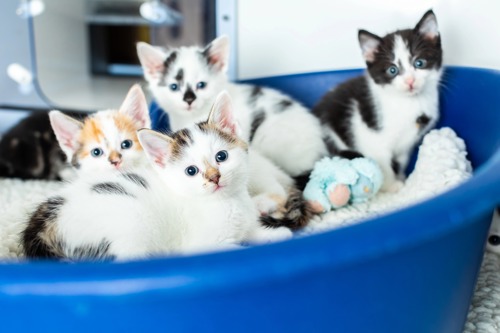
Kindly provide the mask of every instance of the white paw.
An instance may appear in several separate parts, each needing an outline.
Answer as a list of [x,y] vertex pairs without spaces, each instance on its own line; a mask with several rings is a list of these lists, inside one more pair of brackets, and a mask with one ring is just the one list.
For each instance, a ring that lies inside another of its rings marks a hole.
[[268,243],[287,240],[293,237],[293,234],[291,230],[285,227],[280,227],[276,228],[267,228],[261,233],[262,237],[261,242],[264,243]]
[[260,214],[261,215],[269,215],[277,211],[278,207],[278,203],[266,194],[261,194],[252,198],[256,207]]

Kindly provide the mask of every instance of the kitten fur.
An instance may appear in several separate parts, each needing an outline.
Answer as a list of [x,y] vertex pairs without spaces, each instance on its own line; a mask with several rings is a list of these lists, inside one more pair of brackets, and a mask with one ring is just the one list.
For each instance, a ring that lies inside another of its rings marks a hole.
[[[367,65],[367,71],[365,75],[351,79],[328,92],[312,110],[320,120],[331,151],[354,150],[377,161],[383,170],[384,176],[383,190],[396,190],[402,185],[398,179],[404,179],[404,172],[413,148],[425,133],[435,125],[439,117],[438,89],[442,71],[442,53],[440,36],[435,14],[429,9],[413,29],[401,30],[380,37],[364,30],[359,30],[359,41],[363,56]],[[391,69],[395,74],[390,73]]]
[[[226,74],[229,49],[228,37],[219,37],[204,49],[196,47],[182,47],[167,53],[146,43],[138,43],[137,48],[146,79],[153,94],[164,110],[168,110],[171,128],[175,130],[192,124],[207,117],[213,99],[222,89],[228,89],[233,99],[236,119],[241,126],[241,136],[251,144],[249,152],[250,174],[249,189],[260,212],[264,215],[273,215],[281,219],[284,215],[298,217],[290,220],[292,229],[305,223],[311,216],[307,213],[301,216],[297,215],[295,207],[304,212],[309,210],[308,203],[297,200],[292,175],[298,174],[311,168],[315,159],[327,152],[322,140],[319,122],[303,106],[289,97],[271,89],[248,85],[229,83]],[[177,85],[177,90],[173,91],[171,85]],[[265,221],[270,222],[274,221],[271,217]],[[285,206],[292,210],[286,212]],[[290,193],[295,193],[291,198]]]
[[[3,136],[0,142],[0,177],[4,177],[28,179],[60,180],[63,176],[64,172],[67,168],[66,157],[60,148],[51,127],[47,110],[32,113],[6,132]],[[84,113],[67,113],[74,118],[84,117]]]
[[[293,236],[288,228],[266,228],[260,224],[257,210],[247,190],[248,172],[247,144],[237,136],[238,126],[234,121],[228,95],[223,92],[215,104],[208,120],[167,135],[145,129],[139,131],[138,137],[153,168],[138,168],[128,172],[109,169],[99,173],[89,173],[83,174],[65,187],[60,193],[41,204],[33,214],[22,236],[24,251],[28,257],[79,260],[119,260],[169,254],[179,254],[235,248],[242,242],[263,243],[286,239]],[[187,169],[198,171],[189,176]]]
[[306,108],[292,98],[273,89],[245,84],[235,84],[228,81],[227,70],[229,51],[229,40],[225,35],[214,40],[204,48],[194,46],[177,48],[166,51],[143,42],[137,44],[138,55],[144,71],[145,78],[156,101],[168,114],[171,128],[176,130],[206,118],[214,98],[221,90],[227,90],[232,96],[236,111],[235,116],[242,128],[242,136],[254,148],[291,176],[296,176],[310,170],[316,160],[328,153],[323,142],[320,123]]
[[54,110],[49,113],[51,125],[61,148],[64,152],[72,166],[77,169],[79,173],[101,171],[112,169],[125,170],[148,164],[137,136],[137,130],[151,126],[146,99],[142,90],[139,85],[133,85],[129,91],[119,110],[105,110],[99,111],[80,122],[65,115],[60,111]]

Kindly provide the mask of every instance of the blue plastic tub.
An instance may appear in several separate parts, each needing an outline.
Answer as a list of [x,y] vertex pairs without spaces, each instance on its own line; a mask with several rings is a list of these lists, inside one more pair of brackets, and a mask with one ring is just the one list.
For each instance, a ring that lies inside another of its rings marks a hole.
[[[98,331],[238,332],[297,332],[462,332],[481,261],[492,210],[500,201],[500,72],[467,68],[449,68],[445,74],[445,87],[442,91],[442,125],[450,126],[466,141],[472,162],[476,169],[474,177],[454,190],[412,207],[360,224],[300,239],[233,252],[181,258],[170,258],[130,263],[70,264],[48,263],[0,264],[0,314],[2,331],[24,330]],[[291,94],[310,106],[329,88],[360,71],[342,71],[260,79],[253,82],[279,88]]]

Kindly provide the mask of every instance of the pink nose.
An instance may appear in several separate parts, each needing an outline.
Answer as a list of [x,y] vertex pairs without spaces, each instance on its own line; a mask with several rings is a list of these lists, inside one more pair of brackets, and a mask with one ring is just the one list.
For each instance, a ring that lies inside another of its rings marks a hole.
[[415,81],[415,78],[413,77],[408,77],[406,78],[405,79],[405,83],[409,85],[411,87],[412,87]]
[[219,174],[216,174],[212,175],[209,179],[209,180],[217,185],[218,185],[220,177],[220,175]]

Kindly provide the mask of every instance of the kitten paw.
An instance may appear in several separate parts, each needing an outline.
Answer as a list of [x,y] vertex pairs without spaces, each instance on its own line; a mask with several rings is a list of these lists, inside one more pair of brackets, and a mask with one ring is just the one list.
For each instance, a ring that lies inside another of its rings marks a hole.
[[278,202],[266,194],[261,194],[252,198],[256,207],[259,212],[261,216],[270,215],[278,210]]
[[263,244],[286,240],[292,238],[293,234],[291,230],[285,227],[271,228],[260,226],[255,230],[253,230],[252,234],[249,240],[251,243],[258,244]]
[[309,200],[311,201],[307,201],[313,213],[320,214],[326,212],[327,210],[320,202],[313,200]]

